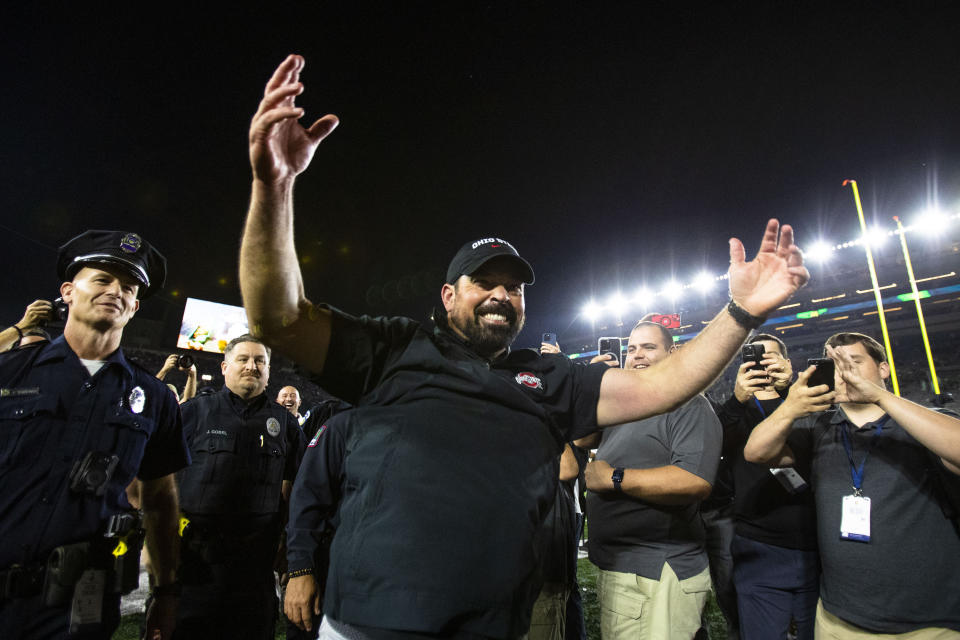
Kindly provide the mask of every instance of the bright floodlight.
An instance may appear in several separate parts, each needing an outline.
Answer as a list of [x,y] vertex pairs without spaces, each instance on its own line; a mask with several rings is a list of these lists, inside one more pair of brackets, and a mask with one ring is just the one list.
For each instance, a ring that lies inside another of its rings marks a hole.
[[652,292],[645,287],[640,287],[634,294],[632,301],[637,306],[644,308],[650,303],[654,296]]
[[915,217],[914,221],[913,228],[926,235],[935,235],[945,230],[950,225],[950,219],[944,212],[937,208],[930,208]]
[[822,241],[818,241],[811,245],[808,249],[804,251],[804,257],[813,260],[820,262],[825,262],[832,258],[834,252],[832,246],[827,243]]
[[607,302],[607,308],[614,314],[619,317],[628,309],[629,304],[625,297],[621,293],[617,292],[610,297]]
[[682,284],[675,280],[671,280],[664,284],[662,290],[663,294],[672,300],[675,300],[682,295]]
[[693,286],[702,292],[707,292],[711,290],[716,283],[716,278],[709,273],[704,271],[697,275],[693,282]]
[[865,241],[869,242],[871,247],[878,248],[885,244],[889,236],[887,232],[880,228],[876,227],[868,230],[864,237]]
[[594,301],[590,301],[584,305],[581,312],[584,317],[592,322],[598,319],[603,308]]

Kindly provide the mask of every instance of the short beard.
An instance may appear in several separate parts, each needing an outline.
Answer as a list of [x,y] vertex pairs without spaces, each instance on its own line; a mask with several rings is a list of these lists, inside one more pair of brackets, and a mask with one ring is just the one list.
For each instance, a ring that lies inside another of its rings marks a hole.
[[[515,310],[510,303],[487,303],[475,309],[469,322],[462,324],[453,316],[448,317],[449,322],[457,328],[468,340],[473,348],[480,356],[487,357],[494,355],[510,346],[523,327],[525,318],[518,318]],[[495,312],[504,316],[509,324],[502,326],[492,326],[481,323],[480,316],[489,312]]]

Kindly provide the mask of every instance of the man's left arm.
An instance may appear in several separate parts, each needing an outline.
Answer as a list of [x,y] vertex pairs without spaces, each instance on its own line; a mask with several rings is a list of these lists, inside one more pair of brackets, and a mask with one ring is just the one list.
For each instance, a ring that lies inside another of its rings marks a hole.
[[842,387],[838,387],[837,402],[875,403],[921,444],[940,458],[946,468],[955,474],[960,475],[960,420],[955,417],[923,407],[896,395],[861,376],[857,366],[846,352],[828,348],[828,355],[835,360],[837,373],[844,383]]
[[[664,418],[667,422],[667,445],[670,450],[671,464],[648,469],[625,469],[621,486],[622,492],[632,497],[663,505],[685,505],[700,501],[709,496],[719,463],[722,441],[722,428],[708,401],[699,396]],[[613,468],[608,462],[598,459],[588,465],[585,476],[588,489],[595,491],[615,491],[612,478]]]
[[167,589],[175,583],[179,551],[178,519],[179,510],[176,486],[173,473],[155,479],[142,481],[142,492],[141,497],[146,533],[146,547],[149,553],[158,590],[147,614],[147,630],[146,637],[153,637],[154,630],[160,630],[162,640],[171,639],[175,623],[177,595],[174,589]]
[[[645,469],[625,469],[621,486],[622,492],[632,497],[660,505],[685,505],[705,499],[711,493],[711,485],[706,480],[675,465],[668,465],[660,467]],[[588,490],[596,492],[611,492],[615,490],[612,478],[613,468],[607,461],[596,459],[586,466],[585,479]]]
[[[606,372],[602,380],[596,420],[601,427],[637,420],[672,410],[709,386],[734,356],[750,332],[750,328],[736,319],[725,309],[693,340],[670,357],[642,371],[614,369]],[[737,239],[730,239],[730,255],[729,282],[731,298],[738,307],[756,319],[762,319],[784,303],[798,289],[807,283],[809,274],[803,264],[802,253],[794,243],[792,228],[788,224],[781,227],[776,220],[769,220],[760,249],[754,260],[746,262],[743,244]]]

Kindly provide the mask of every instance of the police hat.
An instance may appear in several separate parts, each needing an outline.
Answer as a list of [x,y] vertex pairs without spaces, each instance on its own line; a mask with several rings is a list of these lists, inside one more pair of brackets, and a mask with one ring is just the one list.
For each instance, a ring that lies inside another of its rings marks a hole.
[[501,256],[507,256],[517,269],[524,283],[529,285],[534,283],[534,273],[530,264],[520,256],[511,243],[499,238],[483,238],[464,244],[451,261],[447,273],[447,283],[452,284],[462,275],[471,275],[487,262],[492,259]]
[[62,281],[70,281],[83,266],[107,265],[118,269],[132,277],[140,284],[138,298],[145,299],[152,295],[163,286],[166,275],[166,258],[136,233],[106,230],[88,230],[65,243],[59,250],[57,266],[57,272]]

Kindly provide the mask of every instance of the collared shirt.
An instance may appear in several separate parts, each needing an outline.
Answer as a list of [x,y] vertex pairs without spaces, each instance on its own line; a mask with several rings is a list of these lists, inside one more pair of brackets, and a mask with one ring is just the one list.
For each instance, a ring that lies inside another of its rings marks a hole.
[[[664,505],[652,503],[618,492],[589,492],[587,498],[590,532],[588,546],[591,561],[603,570],[632,573],[658,581],[665,561],[682,581],[706,569],[708,561],[704,545],[705,535],[699,512],[699,500],[693,500],[683,505]],[[604,460],[614,467],[645,469],[671,465],[693,474],[712,484],[718,467],[722,442],[721,423],[703,395],[695,397],[674,411],[605,429],[597,453],[597,459]]]
[[[101,532],[108,517],[130,507],[123,490],[136,476],[145,481],[162,477],[189,464],[178,405],[168,388],[147,371],[127,361],[120,349],[111,354],[102,368],[91,377],[62,336],[45,346],[5,353],[0,358],[0,498],[0,567],[41,560],[56,546],[89,539]],[[102,496],[71,491],[69,477],[75,464],[94,451],[119,458]]]
[[945,516],[937,487],[937,473],[948,473],[934,456],[893,419],[884,422],[882,436],[873,443],[864,467],[863,494],[870,498],[870,539],[867,543],[840,539],[842,497],[853,494],[850,464],[842,439],[841,425],[845,423],[849,428],[853,458],[859,464],[874,437],[876,420],[856,428],[840,409],[806,417],[794,422],[794,431],[802,438],[793,445],[797,459],[812,455],[812,485],[816,501],[819,548],[822,565],[821,596],[826,609],[846,621],[878,633],[901,633],[929,626],[946,627],[960,632],[960,537],[952,521]]

